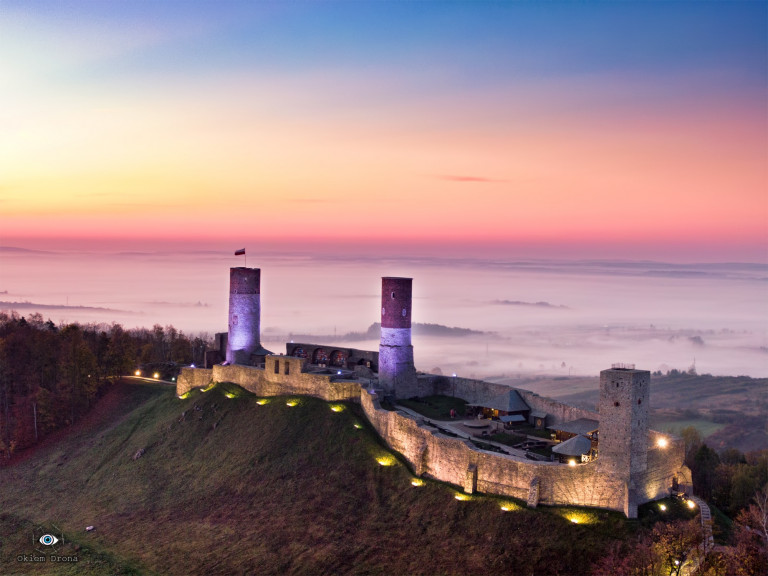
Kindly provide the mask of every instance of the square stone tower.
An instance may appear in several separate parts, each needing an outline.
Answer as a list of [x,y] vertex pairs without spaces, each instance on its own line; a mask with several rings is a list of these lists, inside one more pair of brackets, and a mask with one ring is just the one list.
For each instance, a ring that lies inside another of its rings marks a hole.
[[614,364],[610,370],[600,372],[599,429],[598,460],[603,471],[626,483],[626,513],[628,517],[636,517],[638,500],[637,493],[647,469],[649,396],[650,390],[650,371],[636,370],[632,364]]

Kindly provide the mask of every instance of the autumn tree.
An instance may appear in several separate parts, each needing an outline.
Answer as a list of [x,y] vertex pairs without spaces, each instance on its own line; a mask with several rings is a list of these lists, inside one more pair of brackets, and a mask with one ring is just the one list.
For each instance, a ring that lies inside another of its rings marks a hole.
[[652,532],[651,538],[655,548],[662,560],[664,573],[670,576],[679,576],[683,567],[690,563],[699,553],[699,546],[703,541],[703,534],[701,524],[698,518],[686,521],[678,521],[667,523],[657,523]]

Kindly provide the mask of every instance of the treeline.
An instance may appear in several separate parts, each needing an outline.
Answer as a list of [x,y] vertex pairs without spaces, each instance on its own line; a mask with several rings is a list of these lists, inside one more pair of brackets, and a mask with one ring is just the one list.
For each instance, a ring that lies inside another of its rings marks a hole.
[[[705,545],[700,518],[663,520],[657,521],[651,529],[641,529],[636,537],[623,542],[616,542],[592,569],[592,576],[765,576],[768,572],[768,495],[763,491],[759,491],[748,507],[740,512],[734,522],[731,538],[726,546],[709,547]],[[668,508],[667,513],[675,513]]]
[[768,484],[768,449],[743,453],[733,447],[718,451],[704,443],[701,433],[693,426],[681,429],[681,435],[685,443],[685,464],[691,469],[694,493],[719,509],[731,518],[735,518],[740,512],[749,506],[756,492]]
[[16,313],[0,312],[0,460],[10,458],[14,451],[31,446],[56,429],[70,425],[84,415],[110,382],[123,375],[133,374],[137,368],[163,366],[162,377],[170,377],[178,365],[201,363],[210,344],[206,336],[190,337],[171,326],[125,330],[120,324],[56,324],[37,313],[22,318]]

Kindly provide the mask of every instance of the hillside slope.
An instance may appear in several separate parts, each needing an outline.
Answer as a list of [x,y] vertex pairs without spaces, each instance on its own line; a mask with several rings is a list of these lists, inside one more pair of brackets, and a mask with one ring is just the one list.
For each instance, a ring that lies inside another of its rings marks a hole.
[[[115,409],[109,418],[101,418],[11,466],[0,469],[0,573],[5,574],[429,574],[490,573],[585,574],[614,538],[626,536],[627,526],[619,514],[578,510],[582,524],[572,524],[573,510],[552,509],[500,511],[500,500],[482,496],[459,502],[453,488],[433,481],[414,488],[410,471],[383,448],[355,405],[333,405],[311,398],[298,398],[298,404],[289,407],[287,398],[259,399],[237,387],[222,385],[204,393],[197,390],[181,401],[168,386],[124,382],[123,410]],[[77,555],[78,563],[18,562],[17,556],[35,552],[34,536],[45,531],[65,536],[57,548],[59,555]]]

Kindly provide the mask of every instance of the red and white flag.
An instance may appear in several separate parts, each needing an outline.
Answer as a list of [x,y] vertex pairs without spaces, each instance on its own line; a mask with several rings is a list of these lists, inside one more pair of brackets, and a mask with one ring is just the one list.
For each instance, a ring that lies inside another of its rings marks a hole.
[[234,255],[238,256],[241,255],[245,255],[245,248],[241,249],[239,249],[235,251]]

